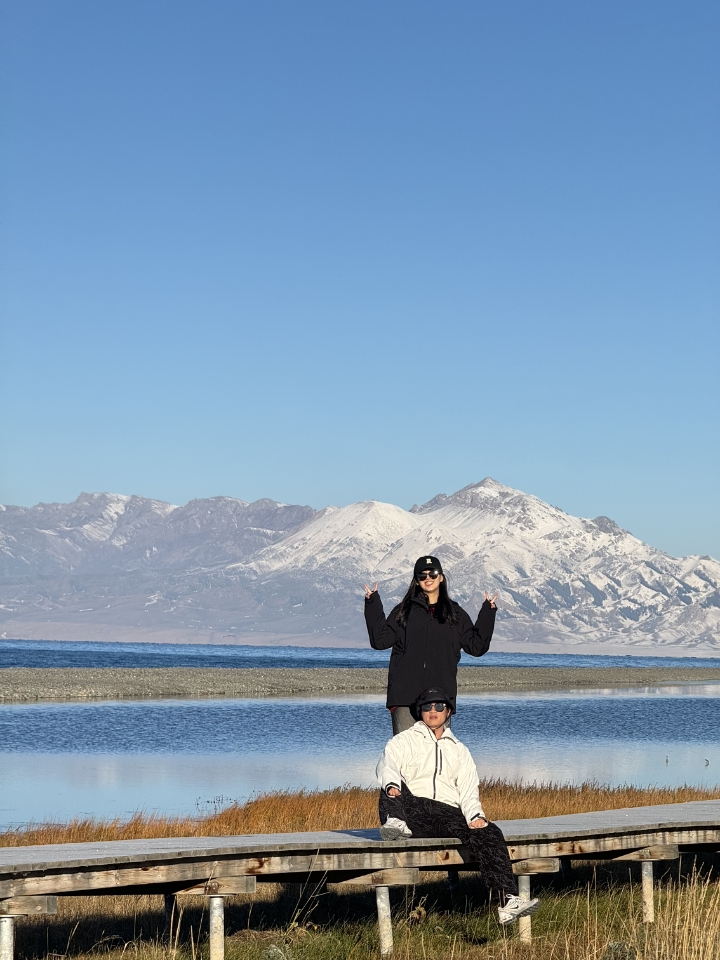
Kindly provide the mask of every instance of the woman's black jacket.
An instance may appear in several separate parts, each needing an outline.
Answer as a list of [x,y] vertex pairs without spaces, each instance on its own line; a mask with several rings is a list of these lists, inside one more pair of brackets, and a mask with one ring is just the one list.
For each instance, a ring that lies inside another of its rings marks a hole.
[[441,687],[452,699],[453,710],[457,691],[457,667],[462,651],[477,657],[487,653],[493,633],[496,611],[487,600],[483,603],[474,626],[468,614],[457,604],[453,602],[458,622],[454,624],[447,619],[442,621],[431,615],[424,596],[414,597],[405,627],[398,622],[399,604],[386,619],[379,594],[375,590],[365,602],[365,617],[371,646],[375,649],[392,648],[388,677],[387,706],[412,706],[423,691],[431,687]]

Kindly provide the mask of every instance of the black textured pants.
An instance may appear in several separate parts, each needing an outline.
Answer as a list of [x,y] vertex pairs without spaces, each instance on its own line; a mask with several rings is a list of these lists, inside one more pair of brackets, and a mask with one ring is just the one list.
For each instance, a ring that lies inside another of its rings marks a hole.
[[518,890],[503,834],[495,824],[489,822],[485,828],[473,829],[469,827],[460,809],[435,800],[415,796],[403,785],[400,796],[391,798],[381,791],[379,803],[380,822],[384,824],[388,816],[395,817],[406,822],[414,837],[423,838],[458,838],[470,851],[473,859],[478,862],[482,879],[489,890],[498,892],[503,900],[505,895],[517,895]]

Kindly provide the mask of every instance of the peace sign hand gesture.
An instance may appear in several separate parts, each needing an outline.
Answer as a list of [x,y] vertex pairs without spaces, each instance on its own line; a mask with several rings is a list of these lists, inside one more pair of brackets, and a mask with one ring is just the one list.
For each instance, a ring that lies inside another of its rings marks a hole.
[[485,592],[485,600],[490,603],[491,609],[496,609],[496,605],[495,600],[497,599],[498,593],[497,593],[491,598],[486,590]]
[[365,598],[366,600],[370,599],[371,595],[376,592],[377,592],[379,584],[377,581],[372,589],[365,584],[362,585],[365,591]]

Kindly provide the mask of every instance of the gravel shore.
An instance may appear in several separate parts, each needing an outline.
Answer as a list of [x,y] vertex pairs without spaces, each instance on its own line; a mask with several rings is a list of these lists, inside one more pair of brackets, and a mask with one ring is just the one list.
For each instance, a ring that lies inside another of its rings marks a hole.
[[[373,669],[358,668],[238,669],[210,668],[133,669],[51,668],[0,668],[0,704],[36,701],[77,701],[126,699],[271,697],[304,695],[313,696],[385,692],[387,671],[383,668]],[[458,675],[458,689],[466,693],[534,690],[628,687],[697,682],[720,682],[720,668],[626,668],[460,667]]]

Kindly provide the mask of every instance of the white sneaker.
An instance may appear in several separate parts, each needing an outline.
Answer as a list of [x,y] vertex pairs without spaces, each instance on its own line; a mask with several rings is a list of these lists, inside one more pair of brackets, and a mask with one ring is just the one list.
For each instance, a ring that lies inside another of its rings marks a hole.
[[407,826],[406,822],[394,817],[388,817],[385,824],[380,826],[380,835],[382,840],[395,840],[408,838],[412,838],[412,833]]
[[530,900],[525,900],[515,896],[509,896],[504,906],[498,908],[498,920],[501,925],[505,925],[516,921],[519,917],[530,915],[536,911],[540,903],[539,898],[534,898]]

